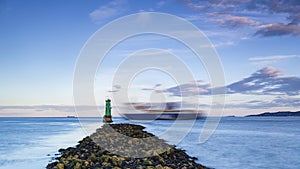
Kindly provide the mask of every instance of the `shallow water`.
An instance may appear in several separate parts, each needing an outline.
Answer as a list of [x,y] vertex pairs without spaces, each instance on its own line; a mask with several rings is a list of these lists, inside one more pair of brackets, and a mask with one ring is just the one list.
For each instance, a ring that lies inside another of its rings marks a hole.
[[[146,130],[166,140],[171,144],[179,142],[178,147],[185,149],[192,156],[198,157],[198,162],[204,165],[215,168],[295,168],[300,168],[300,117],[223,117],[217,129],[207,142],[199,144],[199,135],[205,121],[204,119],[196,121],[190,131],[187,126],[192,121],[180,121],[180,128],[175,128],[174,132],[187,134],[185,138],[180,140],[174,135],[168,135],[169,130],[174,128],[174,121],[133,122],[120,118],[114,118],[115,123],[136,123],[146,126]],[[78,141],[98,127],[103,124],[97,119],[79,119],[83,126],[91,126],[83,131],[77,118],[0,118],[0,169],[30,168],[33,169],[44,168],[56,153],[58,149],[76,145]]]

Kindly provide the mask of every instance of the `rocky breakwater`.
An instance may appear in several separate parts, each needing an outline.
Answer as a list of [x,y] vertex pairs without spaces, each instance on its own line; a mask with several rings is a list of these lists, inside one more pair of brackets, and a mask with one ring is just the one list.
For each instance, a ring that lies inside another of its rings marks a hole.
[[164,140],[160,139],[152,134],[142,130],[145,128],[139,125],[127,124],[106,124],[96,130],[96,132],[80,141],[76,147],[70,147],[66,149],[61,149],[58,151],[62,154],[55,159],[58,160],[47,165],[46,169],[98,169],[102,168],[111,169],[129,168],[164,169],[179,168],[183,169],[196,168],[205,169],[206,167],[195,162],[196,158],[188,156],[184,150],[179,149],[172,145],[168,145]]

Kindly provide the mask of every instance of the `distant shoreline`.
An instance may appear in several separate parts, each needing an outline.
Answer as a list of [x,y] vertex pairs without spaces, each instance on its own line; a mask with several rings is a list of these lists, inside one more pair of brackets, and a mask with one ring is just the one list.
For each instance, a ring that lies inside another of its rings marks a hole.
[[252,117],[259,116],[257,117],[264,116],[273,116],[271,117],[276,116],[300,116],[300,111],[290,112],[292,111],[281,111],[277,112],[267,112],[259,114],[253,115],[248,115],[244,117]]

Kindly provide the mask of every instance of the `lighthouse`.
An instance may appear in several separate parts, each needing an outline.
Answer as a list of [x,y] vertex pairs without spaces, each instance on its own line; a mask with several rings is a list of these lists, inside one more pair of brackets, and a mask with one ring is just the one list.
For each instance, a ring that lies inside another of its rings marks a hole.
[[111,109],[111,100],[110,99],[106,99],[105,102],[106,102],[105,113],[104,118],[103,116],[103,121],[106,122],[112,122]]

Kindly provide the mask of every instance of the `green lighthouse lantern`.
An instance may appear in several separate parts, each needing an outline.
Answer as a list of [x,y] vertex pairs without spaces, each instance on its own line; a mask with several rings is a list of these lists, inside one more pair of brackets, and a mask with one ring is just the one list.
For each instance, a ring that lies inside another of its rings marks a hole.
[[111,116],[111,101],[112,100],[108,99],[107,98],[106,103],[105,116]]
[[111,109],[111,100],[110,99],[106,99],[105,101],[106,103],[105,110],[105,114],[103,118],[103,121],[106,122],[112,122]]

